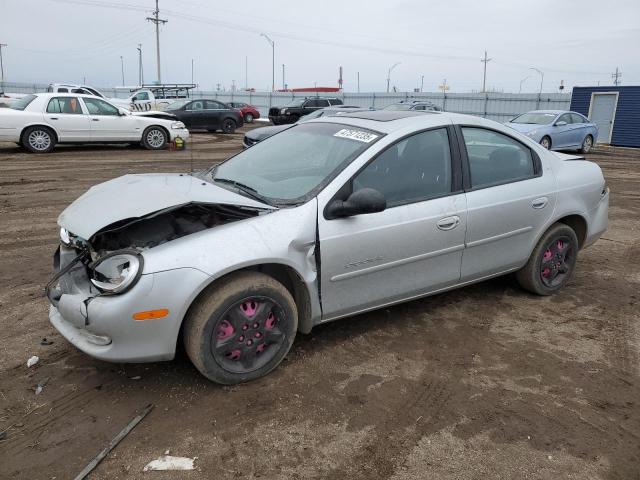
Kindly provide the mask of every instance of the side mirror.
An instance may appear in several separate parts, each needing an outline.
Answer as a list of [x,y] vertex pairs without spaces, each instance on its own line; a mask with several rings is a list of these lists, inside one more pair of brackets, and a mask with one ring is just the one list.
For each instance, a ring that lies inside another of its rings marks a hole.
[[333,200],[328,206],[326,211],[327,219],[332,219],[379,212],[386,210],[386,200],[382,193],[372,188],[362,188],[352,193],[346,201],[338,200]]
[[566,126],[567,124],[567,122],[565,121],[559,121],[557,122],[556,122],[555,126]]
[[118,114],[121,116],[125,116],[130,115],[130,111],[124,108],[120,107],[118,109]]

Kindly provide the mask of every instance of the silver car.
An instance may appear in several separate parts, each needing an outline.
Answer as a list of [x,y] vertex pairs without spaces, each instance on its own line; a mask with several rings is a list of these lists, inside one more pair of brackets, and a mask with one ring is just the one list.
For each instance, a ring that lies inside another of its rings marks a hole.
[[370,111],[318,119],[298,124],[199,174],[127,175],[93,187],[63,211],[59,218],[61,244],[55,256],[56,273],[47,288],[51,322],[72,344],[93,357],[116,362],[172,360],[181,332],[189,357],[206,378],[228,385],[257,378],[273,370],[289,351],[297,331],[309,333],[315,325],[514,272],[522,288],[540,295],[554,294],[573,277],[578,251],[592,244],[607,229],[609,193],[598,164],[546,150],[532,140],[498,123],[476,117],[445,113],[426,114],[408,111]]
[[576,112],[557,110],[535,110],[520,115],[504,124],[526,135],[547,149],[556,150],[578,150],[582,153],[588,153],[591,149],[598,136],[597,126],[587,118]]

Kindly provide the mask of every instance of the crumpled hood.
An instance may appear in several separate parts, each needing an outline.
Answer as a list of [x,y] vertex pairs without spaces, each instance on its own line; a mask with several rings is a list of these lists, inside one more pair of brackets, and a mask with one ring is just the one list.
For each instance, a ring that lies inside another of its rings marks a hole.
[[129,174],[94,186],[68,206],[58,217],[58,224],[70,232],[84,239],[89,239],[102,228],[121,220],[139,218],[165,209],[190,203],[217,204],[240,206],[264,209],[275,209],[275,208],[230,191],[187,174]]
[[516,123],[506,122],[503,124],[517,131],[525,134],[532,131],[546,126],[547,125],[535,124],[528,124]]

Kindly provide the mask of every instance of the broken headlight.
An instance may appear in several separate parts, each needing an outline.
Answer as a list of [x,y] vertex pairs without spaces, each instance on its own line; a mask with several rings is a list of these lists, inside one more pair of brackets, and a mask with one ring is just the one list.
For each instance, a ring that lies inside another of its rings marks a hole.
[[60,230],[60,239],[63,244],[69,246],[71,243],[71,235],[65,228],[61,227]]
[[140,277],[142,273],[143,263],[143,257],[136,252],[132,251],[116,251],[108,254],[97,261],[90,265],[91,275],[91,281],[98,289],[104,293],[117,294],[123,293],[133,287]]

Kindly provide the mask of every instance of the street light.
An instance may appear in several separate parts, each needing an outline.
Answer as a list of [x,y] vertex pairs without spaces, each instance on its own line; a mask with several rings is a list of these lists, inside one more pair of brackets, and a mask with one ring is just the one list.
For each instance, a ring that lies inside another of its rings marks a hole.
[[541,79],[540,86],[539,94],[543,93],[542,92],[544,77],[544,73],[540,70],[536,68],[532,67],[530,67],[530,69],[535,71],[541,75]]
[[520,81],[519,92],[517,93],[521,93],[522,88],[522,84],[529,78],[532,76],[527,76],[521,80]]
[[263,33],[261,33],[260,36],[264,37],[272,47],[272,92],[276,91],[275,90],[275,43],[270,37]]
[[123,87],[125,85],[124,74],[123,57],[124,56],[120,56],[121,64],[122,82]]
[[388,69],[387,86],[387,93],[389,92],[390,86],[390,75],[393,69],[401,63],[399,62],[396,63]]

